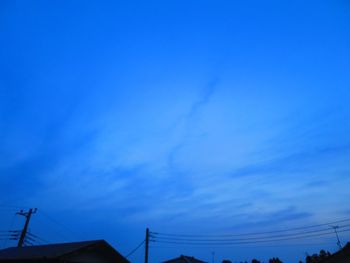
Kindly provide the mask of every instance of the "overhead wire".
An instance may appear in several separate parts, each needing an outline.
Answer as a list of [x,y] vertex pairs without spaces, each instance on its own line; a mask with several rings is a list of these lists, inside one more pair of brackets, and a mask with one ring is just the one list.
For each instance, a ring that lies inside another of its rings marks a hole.
[[[172,237],[168,237],[156,236],[152,235],[152,238],[159,240],[163,240],[182,241],[190,241],[205,242],[210,241],[208,242],[223,241],[235,241],[250,240],[271,239],[276,238],[291,237],[303,235],[308,234],[317,233],[328,232],[332,230],[328,228],[329,229],[322,229],[309,231],[293,233],[284,234],[272,235],[251,237],[235,238],[234,239],[225,237],[225,238],[216,239],[204,238],[192,238]],[[348,225],[339,226],[339,228],[350,227],[350,224],[346,224]],[[334,233],[334,231],[331,232]]]
[[127,258],[137,251],[145,242],[145,240],[143,240],[140,244],[125,256]]
[[38,236],[38,235],[28,232],[27,234],[31,237],[37,240],[41,241],[41,243],[47,243],[45,244],[51,243],[51,242]]
[[[21,230],[0,230],[0,237],[4,237],[7,236],[7,239],[4,239],[3,246],[4,247],[6,246],[6,242],[9,240],[18,240]],[[66,232],[70,232],[70,234],[75,234],[69,228],[60,223],[42,210],[40,210],[40,214],[44,216],[46,220],[48,220],[57,225],[62,229],[66,230]],[[47,240],[31,233],[27,231],[27,236],[25,237],[29,240],[44,243],[42,244],[52,243]],[[1,209],[12,210],[25,209],[24,207],[4,205],[0,205],[0,211]],[[14,213],[9,229],[12,229],[17,213]],[[62,234],[63,236],[62,231],[58,231],[61,236]]]
[[[331,227],[331,225],[342,223],[344,223],[337,226],[338,233],[350,232],[350,224],[346,224],[350,219],[344,219],[331,222],[313,225],[291,228],[282,230],[248,233],[215,235],[181,234],[175,234],[150,231],[150,242],[161,244],[178,245],[205,246],[219,246],[242,245],[265,243],[269,243],[285,241],[298,240],[312,238],[319,238],[327,236],[334,235],[334,231]],[[327,228],[323,227],[327,226]]]
[[[13,214],[10,224],[9,229],[12,229],[13,226],[15,221],[16,217],[17,214]],[[10,237],[4,240],[2,246],[5,247],[6,247],[7,244],[10,239],[11,241],[11,235]],[[6,232],[12,233],[11,231],[12,230]]]
[[[170,244],[183,244],[200,246],[205,245],[214,245],[219,246],[224,245],[222,246],[231,245],[239,245],[250,244],[265,243],[274,242],[285,241],[302,239],[318,237],[330,235],[332,235],[335,233],[332,231],[330,231],[326,233],[312,234],[303,235],[299,236],[282,238],[272,239],[263,239],[251,241],[236,241],[232,242],[232,241],[227,242],[223,241],[217,242],[192,242],[186,241],[182,242],[178,241],[168,241],[152,239],[150,241],[152,242]],[[343,230],[339,230],[338,233],[346,232],[350,232],[350,228]]]
[[175,234],[171,233],[153,232],[154,231],[150,232],[152,234],[161,236],[182,237],[226,237],[243,236],[260,235],[276,233],[284,232],[288,232],[297,230],[301,230],[310,228],[314,228],[318,227],[327,226],[334,224],[336,224],[350,221],[350,218],[346,219],[331,222],[314,225],[312,225],[300,227],[291,228],[287,229],[261,232],[243,233],[233,234]]
[[[44,211],[42,210],[40,210],[42,215],[47,219],[61,228],[61,229],[66,231],[66,233],[69,232],[71,238],[74,237],[80,236],[79,234],[72,230],[68,227],[62,223],[59,222],[59,221],[52,217]],[[65,240],[68,236],[64,234],[60,231],[56,232],[61,236],[65,238]]]
[[[284,247],[303,246],[316,246],[333,244],[335,242],[331,241],[325,242],[319,241],[319,242],[312,243],[314,242],[310,242],[304,243],[306,242],[296,243],[287,243],[271,244],[267,244],[259,245],[259,247]],[[159,244],[161,243],[157,244],[151,245],[148,247],[153,248],[174,248],[175,246],[179,246],[176,244],[175,245],[169,244]],[[194,246],[183,244],[187,247],[185,248],[202,248],[202,246]],[[256,246],[256,244],[247,244],[247,246],[251,245],[252,246]],[[208,245],[208,247],[213,247],[213,245]]]

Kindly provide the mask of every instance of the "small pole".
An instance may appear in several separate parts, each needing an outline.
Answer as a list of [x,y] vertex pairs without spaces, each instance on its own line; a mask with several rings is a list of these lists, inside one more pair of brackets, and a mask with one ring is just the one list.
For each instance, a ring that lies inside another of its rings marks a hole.
[[149,245],[149,228],[146,228],[146,232],[145,243],[145,263],[148,263]]

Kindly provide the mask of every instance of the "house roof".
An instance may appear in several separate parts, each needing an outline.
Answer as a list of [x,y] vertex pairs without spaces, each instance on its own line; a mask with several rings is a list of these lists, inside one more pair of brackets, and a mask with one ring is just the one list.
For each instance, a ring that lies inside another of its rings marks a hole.
[[63,257],[69,256],[71,254],[87,249],[101,247],[101,246],[108,250],[108,254],[112,255],[113,257],[117,258],[123,262],[129,262],[104,240],[94,240],[92,241],[88,241],[68,243],[51,244],[45,245],[36,246],[16,247],[12,247],[0,250],[0,260],[22,260],[57,259]]
[[191,256],[189,256],[181,255],[180,257],[176,258],[166,261],[162,262],[165,263],[206,263],[208,262],[202,261]]

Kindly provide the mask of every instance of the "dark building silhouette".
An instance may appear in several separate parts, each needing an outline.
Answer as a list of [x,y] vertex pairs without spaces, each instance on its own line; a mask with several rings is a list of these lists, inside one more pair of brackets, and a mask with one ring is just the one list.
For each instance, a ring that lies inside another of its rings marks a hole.
[[191,256],[189,256],[181,255],[180,257],[165,261],[161,262],[164,263],[206,263],[208,262],[202,261]]
[[89,241],[69,243],[62,243],[36,246],[16,247],[12,247],[0,250],[0,262],[20,262],[29,263],[33,262],[66,263],[113,263],[128,263],[130,262],[104,240],[97,240],[95,241]]
[[321,263],[349,263],[350,261],[350,243],[347,243],[345,247],[342,248],[342,249],[328,257],[320,262]]

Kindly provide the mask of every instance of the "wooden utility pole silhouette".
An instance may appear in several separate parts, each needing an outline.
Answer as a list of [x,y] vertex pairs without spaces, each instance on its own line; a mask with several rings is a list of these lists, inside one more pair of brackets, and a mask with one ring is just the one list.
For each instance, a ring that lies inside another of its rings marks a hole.
[[21,234],[20,239],[19,239],[17,247],[22,247],[25,239],[28,227],[30,220],[32,214],[37,212],[37,208],[34,209],[30,208],[28,212],[24,212],[22,209],[21,211],[16,213],[18,215],[20,215],[26,217],[26,221],[22,231]]
[[149,243],[149,228],[146,228],[146,232],[145,243],[145,263],[148,263],[148,259]]

